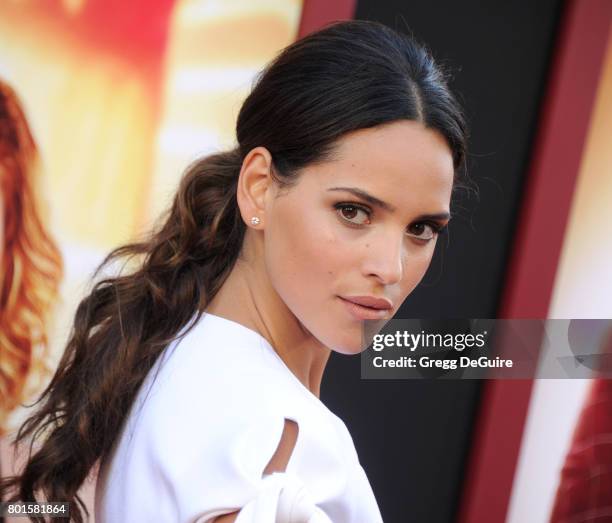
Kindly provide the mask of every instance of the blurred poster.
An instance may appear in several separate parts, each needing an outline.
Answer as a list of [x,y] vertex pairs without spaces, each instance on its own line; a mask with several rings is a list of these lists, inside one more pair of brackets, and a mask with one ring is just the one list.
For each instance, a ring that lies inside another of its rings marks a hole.
[[[612,133],[612,34],[609,38],[581,163],[556,277],[548,316],[552,318],[583,319],[612,318],[612,206],[612,149],[609,144]],[[580,413],[584,406],[592,386],[591,380],[536,380],[533,391],[516,474],[508,519],[508,523],[517,523],[525,521],[549,521],[565,461]],[[607,485],[602,474],[608,464],[602,461],[592,471],[592,477],[603,486]],[[595,461],[602,460],[606,454],[589,447]],[[610,416],[599,421],[601,427],[611,426],[612,411],[608,411]],[[591,509],[601,509],[593,491]],[[611,439],[612,433],[599,437]],[[590,518],[597,519],[594,511]],[[600,408],[605,406],[599,398]]]
[[612,33],[609,38],[592,115],[574,195],[551,303],[551,317],[584,318],[612,318],[612,206],[612,149],[611,145],[612,129]]
[[[57,297],[49,301],[42,326],[47,342],[37,333],[25,331],[22,336],[34,336],[43,349],[36,357],[46,360],[47,372],[35,372],[34,357],[3,371],[9,348],[0,346],[0,379],[29,381],[23,401],[31,402],[42,389],[63,351],[76,305],[86,291],[94,269],[112,248],[132,239],[150,227],[171,198],[182,171],[196,156],[233,146],[235,120],[242,101],[250,89],[256,73],[285,46],[296,39],[302,4],[300,0],[221,1],[217,0],[160,0],[155,2],[106,0],[16,0],[0,2],[0,80],[11,86],[21,105],[40,158],[36,176],[32,175],[42,229],[56,248]],[[27,416],[27,409],[14,408],[1,427],[8,435]],[[4,215],[15,200],[0,193]],[[3,389],[3,404],[8,408],[7,389]]]

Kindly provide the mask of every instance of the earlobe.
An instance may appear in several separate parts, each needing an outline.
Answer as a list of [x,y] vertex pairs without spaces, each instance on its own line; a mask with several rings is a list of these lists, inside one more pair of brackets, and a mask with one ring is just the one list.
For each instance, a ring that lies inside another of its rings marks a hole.
[[272,162],[272,158],[270,152],[264,147],[256,147],[249,152],[244,158],[237,186],[237,200],[241,215],[245,223],[250,226],[260,228],[263,223],[265,215],[265,210],[266,194],[270,188],[273,181],[271,174]]

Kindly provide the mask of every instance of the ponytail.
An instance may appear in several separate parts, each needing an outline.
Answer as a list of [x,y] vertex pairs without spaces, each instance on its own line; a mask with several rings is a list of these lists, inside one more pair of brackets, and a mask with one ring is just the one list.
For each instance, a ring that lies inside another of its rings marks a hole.
[[[66,349],[53,378],[35,405],[41,403],[39,410],[20,427],[15,440],[17,445],[32,435],[32,444],[46,432],[45,442],[30,458],[21,475],[3,479],[0,485],[0,494],[18,489],[11,501],[41,501],[35,494],[41,492],[46,500],[71,501],[74,522],[83,522],[82,514],[75,501],[89,514],[77,491],[96,463],[110,451],[139,389],[160,353],[183,329],[183,336],[202,314],[229,274],[239,255],[245,230],[236,202],[236,186],[241,164],[241,153],[237,149],[195,161],[186,172],[163,225],[145,241],[124,245],[111,252],[102,263],[96,273],[118,261],[138,259],[137,268],[129,273],[103,279],[95,284],[91,293],[80,302]],[[45,521],[39,517],[34,517],[32,521]],[[195,314],[195,320],[184,329]]]

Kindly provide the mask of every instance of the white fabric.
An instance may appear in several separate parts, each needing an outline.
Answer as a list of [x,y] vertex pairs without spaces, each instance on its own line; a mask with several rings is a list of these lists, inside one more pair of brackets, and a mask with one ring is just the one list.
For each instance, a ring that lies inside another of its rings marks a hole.
[[265,476],[261,483],[261,490],[257,493],[256,497],[241,509],[235,523],[269,522],[296,523],[330,523],[331,521],[323,511],[315,505],[306,487],[296,476],[286,473],[276,472],[270,475]]
[[[352,439],[343,422],[335,415],[295,377],[265,338],[241,324],[206,313],[185,337],[166,348],[145,380],[127,420],[108,460],[102,464],[96,488],[96,523],[205,523],[220,515],[240,510],[237,523],[378,523],[382,519],[367,477],[359,462]],[[298,426],[298,437],[285,472],[263,476],[263,470],[278,447],[286,419],[294,420]]]

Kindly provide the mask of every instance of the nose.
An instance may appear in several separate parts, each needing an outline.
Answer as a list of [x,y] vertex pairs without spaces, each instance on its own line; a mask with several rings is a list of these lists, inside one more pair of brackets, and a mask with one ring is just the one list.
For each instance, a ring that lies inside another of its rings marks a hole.
[[405,245],[404,233],[399,234],[391,233],[381,236],[375,240],[371,238],[366,242],[365,247],[366,252],[363,267],[364,274],[368,277],[375,276],[383,285],[392,285],[400,282],[403,276],[403,262]]

